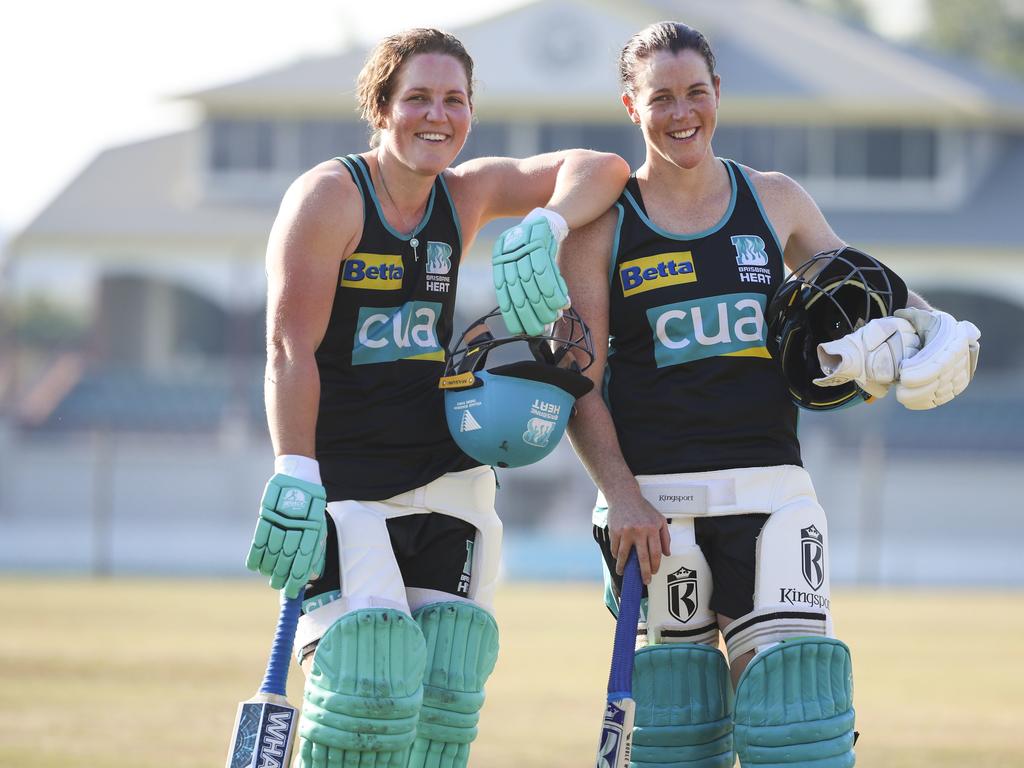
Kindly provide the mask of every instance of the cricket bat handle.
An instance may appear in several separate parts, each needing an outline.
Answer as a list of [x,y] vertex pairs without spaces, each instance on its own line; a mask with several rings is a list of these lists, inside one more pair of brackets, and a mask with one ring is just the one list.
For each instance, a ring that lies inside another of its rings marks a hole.
[[299,594],[294,598],[288,598],[282,590],[281,608],[264,678],[259,692],[285,696],[292,649],[303,599],[304,590],[300,590]]

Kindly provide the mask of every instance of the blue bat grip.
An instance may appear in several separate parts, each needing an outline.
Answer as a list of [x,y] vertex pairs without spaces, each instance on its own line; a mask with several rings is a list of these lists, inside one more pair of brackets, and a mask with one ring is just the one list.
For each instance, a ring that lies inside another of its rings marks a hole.
[[642,592],[642,583],[637,555],[635,549],[630,552],[624,572],[614,639],[611,667],[608,685],[608,700],[632,697],[632,678],[636,636]]
[[287,598],[282,591],[281,609],[264,679],[259,692],[285,696],[292,649],[298,621],[301,611],[304,590],[301,590],[296,598]]

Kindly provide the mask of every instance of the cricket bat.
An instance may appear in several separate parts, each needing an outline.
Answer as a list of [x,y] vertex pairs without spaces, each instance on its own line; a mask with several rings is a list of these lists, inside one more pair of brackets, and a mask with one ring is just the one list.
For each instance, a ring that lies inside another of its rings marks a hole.
[[288,768],[299,717],[298,710],[289,704],[285,695],[292,648],[303,597],[302,591],[296,598],[286,598],[282,591],[281,609],[264,679],[258,693],[250,699],[239,704],[225,768]]
[[629,768],[632,743],[635,704],[632,695],[632,679],[637,628],[642,590],[642,584],[637,556],[634,549],[629,556],[624,572],[614,639],[612,658],[607,691],[607,700],[595,768]]

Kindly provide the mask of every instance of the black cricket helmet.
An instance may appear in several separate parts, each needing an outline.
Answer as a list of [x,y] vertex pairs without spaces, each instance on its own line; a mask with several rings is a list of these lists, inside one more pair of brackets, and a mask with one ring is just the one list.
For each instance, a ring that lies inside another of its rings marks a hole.
[[823,376],[817,357],[818,344],[838,339],[859,328],[871,320],[892,315],[895,310],[906,307],[908,296],[906,284],[897,274],[873,257],[857,249],[848,246],[817,254],[796,269],[779,287],[769,303],[767,313],[767,348],[781,368],[793,400],[798,406],[812,410],[831,410],[868,397],[854,382],[826,387],[815,385],[813,379]]
[[[594,360],[594,350],[589,330],[573,309],[564,310],[562,319],[550,332],[537,336],[511,335],[495,336],[501,312],[496,308],[485,316],[473,322],[456,342],[439,385],[444,391],[446,417],[450,433],[463,452],[484,464],[499,467],[517,467],[534,463],[552,452],[564,434],[576,400],[591,390],[594,383],[582,373]],[[508,345],[516,345],[501,351],[512,353],[519,359],[484,370],[490,352]],[[578,363],[573,350],[583,352],[584,366]]]

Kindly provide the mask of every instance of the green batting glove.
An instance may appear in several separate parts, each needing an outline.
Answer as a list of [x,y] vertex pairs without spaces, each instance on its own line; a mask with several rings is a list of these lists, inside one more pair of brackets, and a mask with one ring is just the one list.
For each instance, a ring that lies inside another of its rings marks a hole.
[[543,333],[545,326],[555,322],[560,315],[560,311],[570,306],[567,287],[557,267],[556,258],[558,246],[568,232],[568,227],[561,215],[546,209],[534,209],[520,224],[501,233],[495,242],[492,259],[494,285],[504,322],[511,333],[534,336]]
[[327,532],[326,515],[326,491],[322,485],[277,472],[267,483],[262,499],[256,528],[246,562],[247,567],[270,578],[270,586],[276,590],[283,589],[288,597],[294,598],[309,581],[323,573]]

